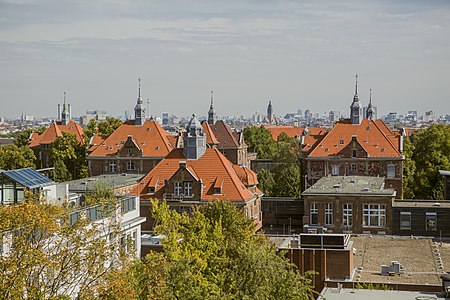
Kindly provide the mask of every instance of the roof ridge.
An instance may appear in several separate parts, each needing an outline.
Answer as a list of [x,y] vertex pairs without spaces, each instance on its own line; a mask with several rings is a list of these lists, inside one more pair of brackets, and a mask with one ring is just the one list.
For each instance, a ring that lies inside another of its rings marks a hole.
[[384,130],[381,130],[377,124],[377,122],[373,122],[375,126],[381,133],[385,138],[387,141],[395,151],[397,154],[401,156],[401,154],[397,149],[392,143],[390,140],[383,131]]
[[[229,169],[229,165],[231,165],[231,168],[235,174],[241,184],[243,184],[241,180],[237,174],[233,167],[233,164],[217,149],[213,149],[220,160],[225,169],[230,177],[231,180],[239,194],[242,198],[246,198],[245,197],[241,190],[240,186],[238,186]],[[227,163],[229,164],[227,167]]]
[[[159,125],[156,121],[149,120],[147,121],[153,123],[153,124],[157,130],[156,130],[164,142],[165,147],[166,145],[166,149],[169,153],[174,147],[169,147],[170,143],[167,138],[168,133],[167,131],[165,132],[166,134],[164,136],[162,131],[165,130],[161,127]],[[143,124],[144,125],[146,122]]]

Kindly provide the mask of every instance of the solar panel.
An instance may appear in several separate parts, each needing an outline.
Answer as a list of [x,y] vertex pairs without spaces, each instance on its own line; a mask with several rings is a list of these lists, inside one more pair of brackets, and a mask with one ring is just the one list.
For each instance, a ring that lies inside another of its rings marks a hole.
[[33,169],[29,168],[24,168],[26,169],[21,169],[6,171],[2,173],[24,186],[28,188],[35,188],[41,185],[45,185],[47,184],[54,183],[52,180]]

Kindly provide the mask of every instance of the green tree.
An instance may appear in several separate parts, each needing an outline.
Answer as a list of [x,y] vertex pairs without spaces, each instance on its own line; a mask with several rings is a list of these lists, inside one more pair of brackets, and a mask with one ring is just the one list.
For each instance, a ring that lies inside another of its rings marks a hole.
[[122,120],[112,117],[108,116],[107,118],[106,116],[106,120],[98,123],[98,131],[101,136],[106,137],[113,133],[115,130],[123,124]]
[[439,173],[439,170],[450,170],[450,125],[434,124],[413,134],[413,138],[414,150],[412,155],[412,159],[415,163],[414,184],[414,194],[417,199],[443,199],[443,195],[444,185],[442,177]]
[[[67,173],[62,165],[63,163],[71,178],[72,179],[86,178],[88,174],[88,170],[86,158],[86,148],[77,141],[74,135],[63,131],[63,136],[56,139],[50,146],[50,154],[55,170],[53,177],[54,180],[57,180],[56,175],[57,173],[61,177],[67,177]],[[62,168],[59,170],[56,168]]]
[[232,204],[224,201],[216,201],[194,210],[191,216],[178,214],[164,203],[159,205],[157,201],[152,201],[152,214],[158,221],[156,233],[165,235],[163,242],[164,253],[151,252],[142,262],[137,262],[125,272],[126,282],[117,282],[117,277],[112,278],[110,284],[99,288],[101,297],[108,299],[116,299],[125,296],[129,299],[315,299],[310,279],[301,276],[296,266],[288,262],[283,253],[277,255],[276,247],[263,235],[254,235],[254,227],[252,221],[246,218],[243,213]]
[[284,167],[278,167],[275,173],[275,186],[273,192],[274,196],[281,197],[300,197],[301,191],[301,174],[299,166],[296,164],[291,164]]
[[414,181],[415,172],[416,168],[415,161],[413,160],[414,146],[412,142],[411,142],[409,138],[405,138],[403,146],[403,153],[405,157],[403,164],[403,198],[408,199],[413,199],[415,195],[414,191],[416,187]]
[[[101,223],[91,223],[84,219],[80,219],[72,225],[69,221],[69,211],[61,207],[38,203],[35,197],[14,206],[0,206],[0,229],[6,250],[0,258],[0,299],[92,299],[93,288],[104,284],[111,270],[120,269],[130,261],[133,252],[126,252],[119,243],[120,229],[117,222],[111,221],[118,216],[113,216]],[[117,237],[111,240],[106,237]]]
[[36,158],[32,150],[26,146],[18,147],[15,145],[6,145],[4,146],[0,146],[0,169],[9,170],[30,167],[35,168],[34,162]]
[[32,133],[33,132],[32,129],[27,129],[23,131],[19,132],[15,138],[14,143],[17,147],[27,146],[30,140],[30,136]]
[[266,169],[263,169],[259,171],[257,175],[258,179],[258,187],[264,192],[265,196],[274,196],[274,189],[276,184],[275,181],[274,174],[270,171]]
[[263,159],[272,159],[276,153],[276,141],[274,141],[271,134],[269,130],[268,130],[262,126],[258,127],[254,126],[252,127],[246,127],[244,130],[244,140],[248,147],[248,152],[254,152],[258,154],[258,158]]

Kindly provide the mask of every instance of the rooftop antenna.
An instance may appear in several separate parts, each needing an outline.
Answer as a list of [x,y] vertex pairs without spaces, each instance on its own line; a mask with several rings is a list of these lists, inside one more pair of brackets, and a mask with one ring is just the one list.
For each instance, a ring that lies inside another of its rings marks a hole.
[[357,95],[358,80],[358,75],[356,72],[355,79],[356,77],[355,91],[355,95]]

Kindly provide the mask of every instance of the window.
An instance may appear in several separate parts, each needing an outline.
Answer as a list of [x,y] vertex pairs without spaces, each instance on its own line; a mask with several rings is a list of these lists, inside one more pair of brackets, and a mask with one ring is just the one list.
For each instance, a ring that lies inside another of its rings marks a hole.
[[311,203],[310,206],[310,224],[317,225],[318,223],[318,203]]
[[98,206],[90,208],[87,211],[87,216],[89,220],[94,221],[99,219],[100,217],[100,215],[98,211]]
[[325,225],[332,225],[333,223],[333,204],[331,203],[325,203]]
[[184,195],[187,197],[191,197],[193,196],[192,191],[192,182],[184,182]]
[[115,161],[110,161],[109,164],[109,172],[114,173],[116,172],[116,166],[117,166]]
[[79,218],[79,212],[75,212],[71,214],[70,215],[70,225],[73,225]]
[[135,197],[132,197],[125,199],[121,201],[121,211],[122,213],[126,213],[132,211],[136,209],[136,199]]
[[353,217],[352,213],[353,209],[353,205],[351,204],[343,204],[343,225],[347,227],[352,227],[353,223]]
[[133,152],[132,149],[127,149],[127,156],[133,156]]
[[377,204],[364,204],[363,207],[363,227],[384,227],[386,222],[386,209],[385,205]]
[[332,175],[334,176],[338,176],[339,174],[339,167],[341,166],[337,165],[333,165],[332,168]]
[[347,175],[345,176],[349,175],[349,167],[347,166],[345,166],[345,170],[344,175]]
[[426,213],[426,231],[436,231],[437,229],[437,217],[436,213]]
[[351,169],[352,171],[356,171],[357,169],[357,164],[351,164]]
[[357,157],[357,150],[352,150],[352,157]]
[[150,194],[154,194],[155,192],[155,187],[148,187],[148,193]]
[[177,196],[181,196],[182,188],[182,183],[180,182],[174,182],[174,195]]
[[393,164],[388,164],[387,167],[387,178],[395,178],[395,165]]
[[222,194],[222,190],[221,187],[216,188],[218,187],[214,188],[214,195],[221,195]]
[[133,161],[128,161],[127,164],[127,170],[133,170],[135,169],[135,165]]
[[411,230],[411,212],[400,212],[400,230]]
[[340,140],[340,144],[343,145],[344,144],[344,140]]
[[133,249],[135,249],[136,251],[137,247],[137,230],[134,230],[132,234],[133,238]]

